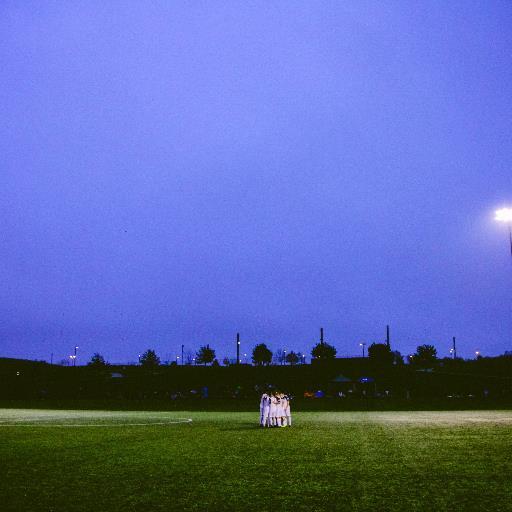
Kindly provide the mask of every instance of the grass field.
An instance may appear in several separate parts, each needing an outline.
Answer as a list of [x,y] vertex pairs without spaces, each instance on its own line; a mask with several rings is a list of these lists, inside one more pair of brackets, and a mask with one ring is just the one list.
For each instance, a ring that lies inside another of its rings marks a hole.
[[263,429],[256,427],[256,414],[241,412],[62,411],[58,410],[0,409],[0,511],[60,511],[95,510],[103,512],[140,510],[197,511],[247,510],[260,512],[269,510],[332,511],[439,510],[512,511],[512,411],[398,412],[295,412],[293,428]]

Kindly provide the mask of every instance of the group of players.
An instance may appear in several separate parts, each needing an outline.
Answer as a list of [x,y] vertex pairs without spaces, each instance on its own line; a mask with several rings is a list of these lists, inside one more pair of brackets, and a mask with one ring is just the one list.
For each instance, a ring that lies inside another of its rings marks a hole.
[[290,396],[278,391],[264,392],[260,401],[260,427],[282,427],[291,426],[292,422],[290,407]]

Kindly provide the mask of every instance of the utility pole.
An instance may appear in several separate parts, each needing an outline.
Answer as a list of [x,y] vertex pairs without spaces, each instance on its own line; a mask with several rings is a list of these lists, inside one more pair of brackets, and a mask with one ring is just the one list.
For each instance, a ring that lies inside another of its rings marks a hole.
[[184,365],[184,344],[182,344],[181,347],[181,364]]
[[320,330],[320,344],[323,345],[324,343],[324,334],[323,327],[321,327]]
[[456,354],[456,340],[455,336],[453,336],[452,341],[453,345],[452,350],[453,355],[453,359],[456,359],[457,355]]
[[386,343],[389,350],[390,348],[390,328],[388,324],[386,327]]
[[240,335],[241,334],[237,333],[237,363],[235,364],[239,364],[240,362]]

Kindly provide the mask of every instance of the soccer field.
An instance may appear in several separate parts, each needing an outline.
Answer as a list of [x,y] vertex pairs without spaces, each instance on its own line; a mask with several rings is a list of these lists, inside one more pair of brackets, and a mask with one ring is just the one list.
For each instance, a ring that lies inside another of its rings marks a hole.
[[330,511],[439,510],[512,511],[512,411],[402,412],[295,412],[292,428],[260,429],[257,425],[257,414],[230,412],[162,412],[76,411],[0,409],[0,511],[60,511],[93,510],[101,511],[162,510],[198,511],[247,510],[260,512],[270,510]]

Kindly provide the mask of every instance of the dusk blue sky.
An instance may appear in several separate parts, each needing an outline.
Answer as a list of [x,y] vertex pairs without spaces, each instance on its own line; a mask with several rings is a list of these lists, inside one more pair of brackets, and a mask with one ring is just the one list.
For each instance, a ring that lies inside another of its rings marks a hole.
[[61,360],[78,344],[81,364],[97,351],[113,362],[135,361],[140,352],[153,347],[164,360],[178,355],[182,343],[191,351],[208,342],[220,357],[235,357],[235,332],[241,332],[243,354],[262,341],[274,349],[310,351],[321,327],[340,355],[357,355],[360,342],[382,341],[389,323],[393,348],[408,355],[421,343],[433,343],[444,357],[456,335],[460,356],[496,355],[512,349],[512,267],[507,228],[493,221],[494,209],[512,204],[512,3],[491,1],[365,2],[345,2],[105,2],[1,1],[0,11],[0,356]]

